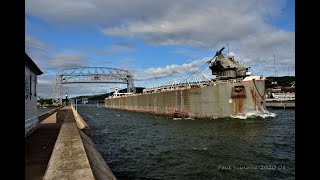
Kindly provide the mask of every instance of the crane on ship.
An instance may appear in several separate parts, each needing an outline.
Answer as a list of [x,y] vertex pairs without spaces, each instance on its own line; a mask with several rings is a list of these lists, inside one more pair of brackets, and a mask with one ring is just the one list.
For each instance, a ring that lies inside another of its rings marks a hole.
[[226,48],[223,46],[220,50],[216,51],[216,54],[208,61],[198,69],[190,75],[189,74],[189,78],[191,76],[200,70],[202,70],[208,65],[212,72],[212,75],[216,75],[216,79],[222,79],[243,78],[250,75],[251,75],[250,68],[251,67],[246,67],[242,65],[237,61],[235,60],[233,56],[222,54],[222,51]]

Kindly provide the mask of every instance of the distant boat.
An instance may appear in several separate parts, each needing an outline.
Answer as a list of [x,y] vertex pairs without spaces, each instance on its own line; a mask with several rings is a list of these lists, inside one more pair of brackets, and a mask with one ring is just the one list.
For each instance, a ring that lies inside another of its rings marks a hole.
[[294,81],[290,87],[280,87],[269,89],[266,92],[266,107],[275,108],[295,108],[295,84]]

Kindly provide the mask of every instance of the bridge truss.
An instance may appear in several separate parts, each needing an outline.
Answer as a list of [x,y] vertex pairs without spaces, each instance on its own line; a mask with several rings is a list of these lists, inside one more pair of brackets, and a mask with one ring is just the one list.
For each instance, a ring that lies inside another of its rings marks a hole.
[[53,99],[53,105],[62,105],[62,88],[63,84],[82,83],[114,83],[127,84],[127,93],[135,92],[133,80],[133,75],[128,71],[123,69],[103,67],[81,67],[77,68],[72,68],[64,69],[58,72],[56,76],[56,83],[54,88]]

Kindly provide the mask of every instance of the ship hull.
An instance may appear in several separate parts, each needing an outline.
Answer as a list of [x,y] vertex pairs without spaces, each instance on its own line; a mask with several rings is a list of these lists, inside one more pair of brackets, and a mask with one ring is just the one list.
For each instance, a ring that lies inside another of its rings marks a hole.
[[250,80],[246,81],[234,82],[230,81],[211,84],[213,85],[202,87],[192,87],[164,92],[157,92],[138,94],[129,96],[111,97],[105,99],[105,106],[108,108],[120,109],[141,112],[146,112],[158,114],[164,114],[176,117],[207,118],[211,118],[213,119],[226,116],[243,115],[249,112],[256,111],[266,111],[265,90],[265,80]]

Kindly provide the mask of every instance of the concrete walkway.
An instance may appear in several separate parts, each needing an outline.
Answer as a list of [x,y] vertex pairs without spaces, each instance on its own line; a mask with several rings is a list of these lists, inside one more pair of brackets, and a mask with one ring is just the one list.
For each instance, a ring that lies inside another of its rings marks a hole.
[[42,180],[46,170],[49,160],[57,138],[62,124],[67,112],[66,108],[63,108],[58,110],[58,111],[42,121],[39,125],[39,129],[38,129],[25,139],[25,180]]
[[41,122],[40,124],[44,124],[57,123],[57,119],[56,115],[57,117],[57,112],[54,113],[50,116],[42,121]]
[[59,180],[61,179],[76,180],[80,179],[85,180],[95,180],[94,175],[90,166],[90,163],[88,158],[80,135],[80,131],[77,126],[74,115],[72,111],[70,106],[64,108],[69,110],[68,111],[62,125],[57,139],[49,162],[45,173],[43,179],[46,180],[50,180],[55,179]]
[[[25,139],[25,180],[42,180],[63,179],[76,180],[80,179],[87,180],[116,180],[116,178],[111,170],[106,163],[89,136],[87,136],[85,129],[86,125],[82,126],[75,122],[83,119],[69,106],[57,110],[57,112],[50,114],[52,115],[46,114],[42,119],[37,130]],[[78,117],[78,120],[74,117]]]

